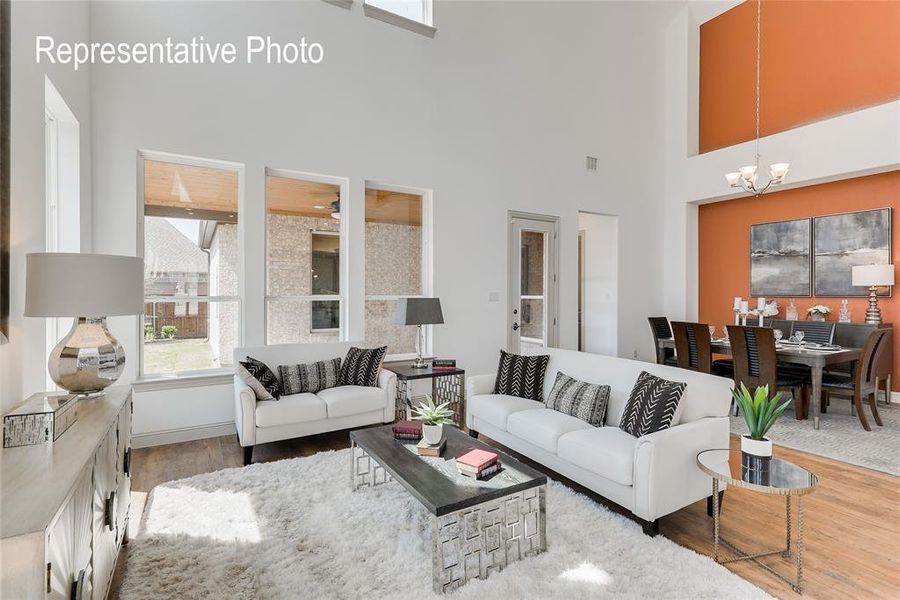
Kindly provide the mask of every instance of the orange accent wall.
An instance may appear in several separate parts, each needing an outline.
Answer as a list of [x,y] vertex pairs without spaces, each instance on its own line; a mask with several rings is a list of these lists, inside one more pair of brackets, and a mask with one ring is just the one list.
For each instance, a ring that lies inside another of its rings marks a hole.
[[[738,295],[746,299],[749,294],[749,227],[753,224],[817,216],[875,208],[896,207],[900,201],[900,170],[892,172],[766,194],[761,196],[703,205],[699,209],[699,320],[719,327],[733,323],[733,298]],[[893,389],[900,392],[900,286],[891,297],[878,299],[883,321],[895,324]],[[794,298],[802,319],[808,306],[819,303],[829,306],[834,312],[831,320],[836,320],[841,298],[807,298]],[[892,214],[892,242],[893,264],[900,265],[900,244],[897,237],[900,232],[900,211],[894,210]],[[849,298],[853,322],[864,321],[867,298]],[[778,298],[782,319],[788,298]]]
[[[900,98],[900,2],[891,0],[764,0],[762,4],[761,113],[761,136],[768,135],[827,118]],[[700,26],[699,149],[701,153],[753,139],[755,135],[755,97],[756,1],[748,0]]]

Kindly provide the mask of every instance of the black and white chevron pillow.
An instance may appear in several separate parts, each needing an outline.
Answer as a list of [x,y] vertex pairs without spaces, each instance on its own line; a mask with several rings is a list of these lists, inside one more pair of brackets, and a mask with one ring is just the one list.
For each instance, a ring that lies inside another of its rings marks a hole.
[[610,385],[592,384],[571,377],[559,371],[546,404],[548,408],[576,417],[595,427],[599,427],[603,425],[606,413],[610,391]]
[[543,391],[545,372],[549,359],[549,355],[528,356],[511,354],[501,350],[499,364],[495,382],[494,393],[519,397],[543,402]]
[[639,437],[670,427],[687,384],[683,382],[676,382],[665,380],[643,370],[639,376],[633,388],[623,413],[619,426],[622,430],[634,436]]
[[248,356],[245,361],[240,361],[236,369],[238,374],[242,379],[255,393],[257,400],[278,400],[282,393],[280,384],[274,373],[266,364],[253,358]]
[[336,387],[339,381],[341,365],[341,357],[330,360],[304,364],[292,365],[282,365],[278,367],[279,375],[281,380],[283,394],[288,395],[308,392],[315,393],[321,390]]
[[388,346],[383,346],[378,348],[366,349],[351,347],[341,365],[340,372],[340,385],[349,385],[373,387],[377,387],[379,371]]

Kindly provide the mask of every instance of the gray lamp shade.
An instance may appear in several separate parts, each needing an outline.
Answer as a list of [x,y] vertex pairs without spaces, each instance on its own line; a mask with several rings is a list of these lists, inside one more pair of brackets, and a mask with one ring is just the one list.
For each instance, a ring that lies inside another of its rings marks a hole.
[[397,301],[394,319],[394,323],[398,325],[414,325],[443,324],[444,322],[439,298],[404,298]]
[[75,253],[33,253],[26,256],[26,287],[24,316],[29,317],[84,317],[95,318],[112,316],[141,314],[143,310],[143,258],[110,255]]

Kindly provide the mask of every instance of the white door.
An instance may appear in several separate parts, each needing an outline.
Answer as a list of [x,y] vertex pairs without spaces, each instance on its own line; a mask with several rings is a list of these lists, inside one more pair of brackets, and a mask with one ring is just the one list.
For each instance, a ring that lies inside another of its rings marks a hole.
[[512,353],[521,353],[529,349],[557,345],[557,219],[553,217],[511,214],[509,222],[509,268],[508,347]]

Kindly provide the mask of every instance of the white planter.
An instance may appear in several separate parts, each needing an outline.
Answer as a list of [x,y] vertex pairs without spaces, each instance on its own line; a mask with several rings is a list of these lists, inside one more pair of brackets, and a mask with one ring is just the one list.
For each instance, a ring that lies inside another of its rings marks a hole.
[[741,449],[743,453],[761,457],[772,457],[772,441],[767,439],[759,440],[755,440],[745,435],[741,435]]
[[443,425],[429,425],[423,424],[422,428],[423,438],[428,445],[435,445],[441,442],[443,434]]

